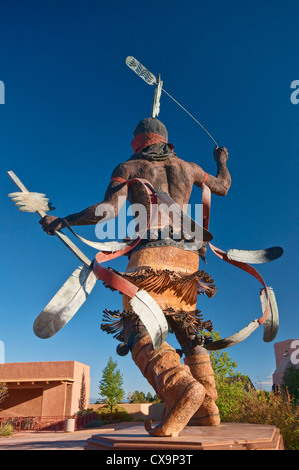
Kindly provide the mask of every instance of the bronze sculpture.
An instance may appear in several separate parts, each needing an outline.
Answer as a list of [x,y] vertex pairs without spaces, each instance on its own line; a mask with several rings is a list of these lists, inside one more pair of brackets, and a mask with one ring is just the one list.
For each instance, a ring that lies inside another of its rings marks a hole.
[[[195,307],[198,292],[213,296],[216,290],[210,277],[203,271],[198,271],[199,255],[204,256],[205,246],[195,251],[186,248],[183,240],[173,240],[169,245],[169,238],[164,244],[160,238],[158,247],[153,241],[144,239],[130,254],[130,258],[126,273],[120,274],[138,286],[143,286],[160,305],[185,354],[185,365],[181,365],[178,353],[166,343],[156,350],[152,346],[150,337],[141,322],[131,310],[127,296],[123,296],[124,312],[119,316],[123,327],[118,337],[127,344],[137,365],[166,405],[166,412],[161,424],[154,429],[147,425],[148,431],[154,435],[177,435],[181,431],[194,415],[193,423],[204,425],[216,425],[220,422],[218,410],[215,401],[217,397],[214,378],[207,351],[202,345],[201,329],[210,327],[209,322],[203,322]],[[217,195],[226,195],[231,183],[230,175],[226,164],[229,152],[224,148],[215,148],[214,155],[217,165],[217,176],[208,175],[198,164],[185,161],[177,157],[168,141],[168,135],[165,127],[158,119],[148,118],[141,121],[136,128],[132,145],[135,151],[133,157],[117,166],[114,172],[103,202],[112,206],[117,214],[119,196],[125,196],[132,203],[137,202],[146,205],[147,201],[137,181],[129,187],[120,180],[126,181],[132,178],[143,178],[149,181],[153,186],[169,194],[180,207],[188,203],[193,185],[201,186],[203,182]],[[51,216],[44,217],[41,221],[43,229],[49,234],[66,226],[65,220],[70,225],[86,225],[99,223],[101,217],[95,215],[98,203],[78,213],[69,215],[63,219]],[[112,333],[109,322],[101,327]],[[162,231],[164,227],[155,227]]]
[[[264,325],[264,341],[268,342],[274,340],[278,327],[278,311],[273,290],[267,286],[258,272],[248,264],[265,263],[280,257],[283,251],[280,247],[254,251],[230,250],[226,253],[210,243],[213,236],[208,231],[211,193],[225,197],[231,185],[231,178],[227,166],[228,153],[226,147],[219,148],[215,140],[197,120],[187,112],[203,129],[215,143],[214,156],[217,166],[217,173],[215,177],[207,173],[197,164],[180,159],[174,152],[174,146],[168,142],[168,133],[163,123],[156,118],[159,112],[161,90],[171,97],[162,87],[163,83],[132,57],[127,57],[127,65],[150,85],[156,84],[151,118],[142,119],[135,129],[132,144],[134,155],[126,161],[119,164],[114,170],[103,201],[93,205],[82,211],[63,218],[49,216],[45,213],[53,208],[43,194],[29,192],[12,171],[7,173],[22,192],[9,194],[20,210],[39,213],[43,230],[50,235],[55,235],[84,263],[70,277],[37,318],[34,324],[34,332],[38,337],[47,338],[58,332],[72,317],[80,307],[99,278],[106,286],[123,293],[123,312],[105,310],[102,329],[122,342],[116,350],[121,356],[131,351],[133,360],[165,404],[165,412],[161,423],[153,429],[150,421],[145,423],[146,430],[153,436],[177,436],[187,424],[211,426],[220,424],[219,412],[216,405],[217,393],[208,350],[225,348],[244,340],[260,325]],[[217,292],[211,276],[199,268],[199,258],[205,259],[207,245],[221,259],[251,274],[262,284],[261,299],[263,315],[235,334],[221,340],[208,342],[202,334],[203,329],[211,331],[213,323],[204,320],[196,306],[198,294],[205,294],[211,297]],[[117,216],[125,199],[133,205],[137,203],[145,210],[145,218],[139,229],[142,235],[130,241],[102,243],[88,241],[76,234],[70,226],[95,224]],[[185,212],[194,185],[202,189],[202,200],[203,204],[202,227],[189,217],[192,227],[200,228],[200,234],[184,228]],[[66,227],[83,242],[100,251],[91,262],[61,230]],[[123,254],[129,255],[129,262],[125,273],[102,267],[100,262],[112,259]],[[159,216],[152,219],[154,205],[158,212],[164,202],[172,207],[179,218]],[[179,352],[165,342],[168,330],[174,333],[181,347]],[[184,354],[184,365],[179,359]]]

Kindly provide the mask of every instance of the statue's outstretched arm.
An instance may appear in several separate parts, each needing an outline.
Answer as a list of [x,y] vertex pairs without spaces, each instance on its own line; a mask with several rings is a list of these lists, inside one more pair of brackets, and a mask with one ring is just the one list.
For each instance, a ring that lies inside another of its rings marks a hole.
[[[64,220],[66,220],[69,225],[77,226],[82,225],[95,225],[103,219],[106,221],[117,216],[127,197],[128,191],[127,185],[112,181],[109,185],[106,191],[105,196],[103,201],[93,205],[77,213],[71,214],[63,218],[52,216],[45,216],[40,222],[44,231],[51,235],[53,234],[53,230],[60,230],[66,226]],[[112,177],[119,176],[125,179],[129,179],[125,168],[121,163],[112,173]]]
[[216,147],[214,150],[214,158],[217,164],[217,173],[216,177],[206,173],[201,167],[194,163],[191,163],[193,172],[194,184],[200,188],[203,182],[210,188],[211,192],[217,195],[224,196],[226,195],[231,185],[231,177],[227,167],[228,152],[226,148],[222,148]]

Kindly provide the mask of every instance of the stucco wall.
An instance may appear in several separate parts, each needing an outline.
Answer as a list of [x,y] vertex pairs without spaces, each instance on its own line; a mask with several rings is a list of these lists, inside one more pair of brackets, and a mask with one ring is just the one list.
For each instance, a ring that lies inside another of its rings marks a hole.
[[84,375],[85,386],[86,390],[86,401],[85,408],[89,408],[90,386],[90,367],[84,364],[74,361],[74,365],[73,376],[75,380],[72,387],[72,395],[70,403],[70,412],[65,413],[71,415],[78,411],[78,400],[79,400],[82,381],[83,375]]
[[[9,395],[4,402],[0,404],[0,417],[11,417],[34,416],[41,416],[42,404],[43,388],[19,388],[17,389],[9,389]],[[26,402],[26,407],[24,407],[24,402]]]
[[83,373],[85,377],[86,399],[86,409],[89,405],[90,383],[90,369],[87,365],[74,361],[52,361],[46,362],[10,363],[0,364],[0,382],[5,382],[8,388],[9,396],[0,405],[0,416],[51,416],[62,417],[74,414],[78,411],[78,407]]

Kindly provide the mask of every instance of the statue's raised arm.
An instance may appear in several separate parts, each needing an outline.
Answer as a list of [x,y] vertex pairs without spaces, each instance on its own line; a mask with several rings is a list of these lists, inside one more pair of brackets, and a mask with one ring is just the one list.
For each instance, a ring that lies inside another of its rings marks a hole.
[[221,196],[225,196],[230,188],[231,184],[231,177],[227,167],[228,153],[227,149],[224,147],[216,147],[214,150],[214,158],[217,164],[217,173],[216,177],[206,173],[201,167],[194,163],[190,163],[192,169],[193,181],[196,186],[201,187],[202,183],[204,183],[210,188],[211,192],[217,195]]

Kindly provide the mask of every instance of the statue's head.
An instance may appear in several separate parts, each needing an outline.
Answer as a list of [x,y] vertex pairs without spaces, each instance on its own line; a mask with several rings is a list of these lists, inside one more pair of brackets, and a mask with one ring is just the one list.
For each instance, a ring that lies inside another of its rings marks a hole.
[[[155,118],[149,117],[151,118],[146,118],[140,121],[136,127],[134,133],[134,138],[131,144],[135,154],[139,154],[141,152],[146,148],[155,144],[163,144],[163,149],[160,145],[159,153],[168,154],[173,151],[174,146],[168,142],[168,134],[167,130],[165,126],[162,122]],[[156,146],[154,150],[158,150]]]
[[134,136],[136,136],[139,134],[143,133],[147,133],[156,134],[162,136],[167,142],[168,138],[168,134],[167,130],[165,126],[162,122],[155,118],[149,117],[151,118],[146,118],[140,121],[136,127],[135,131],[134,132]]

